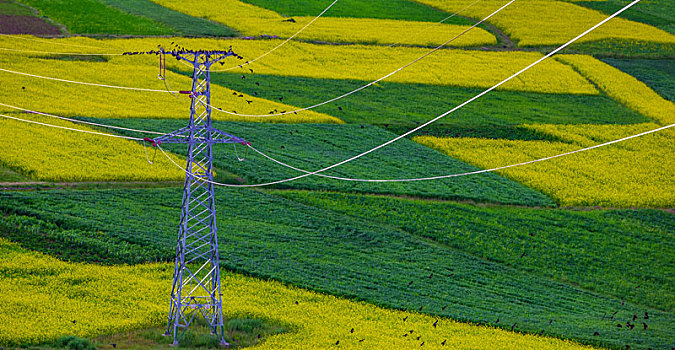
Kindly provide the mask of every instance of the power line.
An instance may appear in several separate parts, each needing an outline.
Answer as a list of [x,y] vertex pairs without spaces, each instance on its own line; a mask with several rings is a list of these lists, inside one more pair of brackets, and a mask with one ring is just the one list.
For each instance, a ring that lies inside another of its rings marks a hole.
[[[643,136],[661,131],[675,126],[675,123],[662,127],[600,144],[568,152],[524,162],[512,164],[504,166],[468,172],[428,177],[414,178],[390,179],[367,179],[349,178],[326,175],[297,168],[277,160],[265,154],[249,145],[252,150],[266,158],[278,164],[306,174],[306,176],[313,175],[331,179],[344,181],[384,183],[391,182],[404,182],[427,181],[474,175],[512,168],[549,160],[587,151],[603,147]],[[260,184],[242,185],[227,184],[201,179],[205,182],[212,183],[216,185],[227,187],[259,187],[272,185],[290,181],[289,179]],[[159,150],[176,166],[187,173],[187,170],[172,160],[164,150],[158,146]]]
[[233,187],[257,187],[273,185],[293,181],[329,170],[355,160],[397,141],[421,129],[452,113],[486,94],[518,76],[544,60],[552,56],[605,23],[642,0],[635,0],[619,10],[564,44],[555,49],[543,57],[539,59],[517,72],[493,86],[487,89],[448,111],[403,134],[396,137],[386,142],[352,157],[319,170],[290,178],[266,183],[247,185],[232,185],[213,182],[214,185]]
[[29,38],[16,35],[4,34],[0,33],[0,36],[4,36],[9,37],[16,39],[28,40],[29,41],[42,42],[51,44],[67,46],[76,47],[83,47],[88,48],[101,49],[101,47],[98,47],[86,45],[81,45],[70,43],[63,43],[55,41],[45,40],[41,40],[33,38]]
[[340,0],[335,0],[318,15],[298,31],[290,37],[288,38],[280,44],[273,48],[269,51],[258,57],[250,61],[248,61],[243,64],[224,69],[218,70],[213,70],[210,72],[220,72],[232,70],[237,68],[241,68],[254,62],[255,62],[273,52],[290,41],[311,25],[318,19],[334,5]]
[[0,71],[37,78],[56,81],[76,84],[101,87],[127,90],[140,91],[150,92],[177,93],[180,91],[174,91],[153,89],[139,88],[120,86],[93,83],[76,81],[57,78],[43,76],[21,72],[4,69],[0,67]]
[[103,124],[91,122],[75,119],[65,117],[31,110],[6,104],[0,102],[0,106],[3,106],[23,111],[30,113],[59,119],[69,121],[75,123],[81,123],[101,127],[121,130],[137,132],[141,133],[161,135],[165,135],[166,133],[151,131],[144,130],[134,129]]
[[138,141],[142,141],[145,139],[140,138],[125,136],[104,133],[92,131],[78,129],[61,126],[44,123],[35,121],[18,118],[1,114],[0,113],[0,117],[11,119],[44,126],[51,127],[73,131],[103,136],[118,138],[133,140]]
[[0,50],[16,52],[38,53],[43,54],[59,55],[82,56],[122,56],[122,54],[112,53],[72,53],[56,52],[52,52],[33,50],[29,50],[13,49],[0,47]]
[[[598,148],[621,142],[646,135],[658,132],[675,126],[675,124],[672,124],[654,129],[619,139],[588,147],[556,155],[519,163],[493,168],[462,173],[429,177],[392,179],[371,179],[349,178],[325,175],[323,174],[314,174],[323,177],[337,180],[357,182],[374,182],[378,183],[395,182],[404,182],[425,181],[442,179],[472,175],[496,171],[525,165],[549,160],[587,151]],[[285,167],[304,173],[312,173],[309,171],[305,170],[289,165],[269,156],[249,145],[253,151],[274,162]]]
[[265,114],[242,114],[226,111],[217,107],[210,105],[210,107],[227,114],[246,117],[254,117],[259,118],[286,115],[308,110],[328,104],[353,94],[371,86],[389,77],[414,64],[425,58],[458,38],[498,13],[517,0],[511,0],[500,8],[454,37],[429,51],[403,66],[391,72],[376,80],[366,84],[356,89],[333,98],[310,106],[294,110],[277,113]]

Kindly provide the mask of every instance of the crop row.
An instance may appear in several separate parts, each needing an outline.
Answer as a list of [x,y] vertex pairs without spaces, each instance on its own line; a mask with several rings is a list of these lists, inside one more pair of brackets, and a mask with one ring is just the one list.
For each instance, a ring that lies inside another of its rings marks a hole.
[[601,90],[614,99],[650,118],[662,125],[666,125],[675,122],[675,105],[673,102],[666,100],[642,82],[632,76],[621,71],[605,63],[590,56],[580,55],[561,55],[556,57],[557,60],[571,65],[584,76],[598,85]]
[[[222,266],[229,270],[241,272],[339,296],[354,298],[390,308],[414,310],[436,316],[491,324],[508,329],[517,322],[513,329],[522,332],[547,334],[604,346],[668,348],[672,346],[673,313],[643,306],[639,292],[628,300],[575,287],[581,273],[597,280],[605,278],[605,272],[584,270],[565,276],[567,282],[554,281],[524,267],[504,265],[417,235],[396,226],[400,223],[396,216],[385,225],[371,218],[357,218],[318,206],[309,206],[276,196],[250,190],[216,190]],[[70,234],[53,234],[53,230],[34,230],[27,223],[22,235],[42,237],[42,243],[29,248],[54,253],[60,251],[46,241],[68,239],[76,231],[90,231],[82,237],[82,245],[100,235],[102,242],[112,242],[106,255],[123,256],[124,249],[147,245],[147,253],[158,251],[160,260],[171,260],[175,252],[175,242],[180,210],[180,188],[136,190],[66,191],[0,193],[0,205],[4,216],[13,216],[13,222],[29,221],[26,215],[55,224]],[[672,224],[667,212],[627,210],[616,214],[618,218],[603,232],[620,241],[625,239],[620,232],[637,229],[643,237],[653,233],[655,222],[667,232]],[[593,234],[594,227],[605,225],[604,214],[578,225],[573,215],[562,221],[566,212],[561,211],[542,222],[542,237],[553,235],[563,226],[582,231],[584,236]],[[523,249],[515,243],[501,249],[501,236],[490,237],[501,256],[508,255],[527,260],[539,251],[535,246]],[[620,329],[615,324],[649,312],[648,331]],[[632,288],[641,267],[629,265],[635,272],[623,276],[618,269],[615,276]],[[563,244],[569,248],[564,254],[589,254],[589,247]],[[640,261],[653,256],[638,257],[640,250],[628,249],[618,254],[637,255],[628,261]],[[655,276],[644,274],[647,281],[639,286],[654,291]],[[485,213],[475,213],[476,230],[481,230],[481,218]],[[656,275],[668,276],[668,271],[656,264]],[[87,250],[103,256],[104,249]],[[625,229],[622,216],[632,224]],[[502,222],[509,222],[510,215],[506,212]],[[393,209],[405,213],[404,205]]]
[[[494,91],[423,129],[419,133],[440,136],[457,135],[496,138],[535,138],[536,135],[529,134],[519,125],[536,123],[549,124],[628,124],[650,122],[650,118],[641,115],[604,95],[570,95],[499,91]],[[362,123],[376,125],[395,132],[407,131],[441,114],[480,93],[481,89],[415,84],[407,84],[382,82],[377,85],[359,92],[339,101],[319,107],[314,110],[338,117],[347,123]],[[260,97],[272,100],[281,95],[286,103],[298,106],[305,106],[320,103],[338,94],[353,90],[363,85],[364,81],[354,80],[319,79],[256,74],[251,78],[260,85],[251,84],[234,73],[212,74],[212,82],[251,95],[255,93]],[[288,92],[287,86],[292,86],[292,93]]]
[[[151,326],[162,326],[168,309],[172,264],[159,264],[112,267],[63,262],[51,257],[25,250],[0,238],[0,290],[6,297],[0,313],[0,345],[12,345],[44,343],[64,335],[92,336],[114,333]],[[339,341],[342,346],[389,344],[394,347],[409,347],[424,342],[426,347],[437,348],[449,347],[457,349],[489,348],[494,349],[591,349],[568,341],[514,333],[503,330],[460,323],[444,318],[436,318],[411,312],[391,311],[360,302],[354,302],[283,285],[279,283],[250,278],[235,274],[224,274],[222,282],[224,317],[241,317],[277,320],[294,326],[296,330],[266,339],[260,347],[266,349],[327,348]],[[401,336],[410,329],[416,332],[408,337]]]
[[[490,19],[489,22],[500,28],[521,46],[542,46],[563,44],[580,34],[607,17],[606,14],[567,2],[552,0],[531,0],[515,3]],[[660,29],[642,23],[630,21],[622,18],[614,18],[596,30],[581,38],[578,42],[586,42],[607,39],[620,39],[675,44],[675,36]],[[483,18],[506,2],[499,0],[492,0],[482,1],[467,8],[473,2],[469,0],[453,1],[437,0],[414,0],[452,13],[466,8],[463,13],[474,18]]]
[[[404,47],[387,47],[360,45],[322,45],[306,43],[290,42],[257,62],[245,67],[231,70],[245,76],[247,81],[256,74],[265,74],[330,79],[376,80],[427,53],[429,49]],[[542,57],[539,52],[495,52],[471,50],[441,50],[413,65],[389,77],[386,81],[392,82],[482,88],[490,87]],[[153,49],[160,45],[169,48],[173,42],[187,48],[197,48],[202,49],[232,47],[245,60],[227,59],[223,66],[217,65],[213,67],[212,72],[237,66],[243,62],[260,56],[279,44],[279,40],[268,40],[156,38],[93,40],[54,39],[53,45],[12,38],[1,37],[0,47],[28,50],[65,51],[58,43],[85,43],[103,48],[99,50],[68,47],[67,52],[102,52],[144,51]],[[122,82],[144,87],[149,85],[155,88],[164,89],[164,84],[157,80],[157,59],[153,57],[114,56],[106,63],[69,62],[69,72],[65,72],[57,67],[67,63],[52,61],[56,73],[67,78],[78,77],[88,81],[97,76],[102,81]],[[553,60],[546,60],[519,77],[501,86],[500,90],[535,92],[558,94],[582,94],[591,95],[599,93],[593,85],[567,65]],[[41,60],[19,61],[10,58],[15,56],[6,55],[0,61],[3,67],[28,70],[35,65],[44,65]],[[189,71],[188,67],[173,60],[166,60],[169,67]],[[167,78],[173,89],[187,89],[178,87],[177,77],[171,76]],[[48,75],[46,70],[36,67],[35,71]],[[117,71],[117,77],[110,77],[111,71]],[[98,68],[108,73],[101,77]],[[256,111],[254,107],[245,111]]]
[[[440,45],[469,27],[450,24],[436,24],[428,22],[406,21],[386,19],[321,17],[296,36],[297,39],[315,41],[360,43],[426,45]],[[310,16],[293,17],[293,22],[276,12],[236,0],[224,0],[217,2],[198,0],[188,3],[177,0],[152,0],[156,3],[171,9],[196,17],[206,18],[229,26],[248,36],[267,35],[276,35],[283,38],[289,38],[315,18]],[[496,37],[484,30],[477,27],[450,44],[455,47],[490,45],[496,43]]]
[[[674,134],[670,129],[659,133],[645,136],[602,148],[551,160],[497,171],[499,173],[549,195],[562,205],[620,207],[644,206],[651,207],[672,207],[675,203],[675,184],[672,180],[671,170],[675,165],[669,152]],[[564,142],[507,140],[489,140],[473,138],[443,138],[420,136],[414,140],[451,156],[482,168],[492,168],[529,161],[564,153],[657,128],[655,124],[648,123],[627,126],[573,125],[568,126],[544,125],[524,126],[541,134],[556,137]]]
[[[160,90],[157,92],[148,92],[89,86],[48,80],[1,72],[2,86],[0,90],[0,102],[33,110],[66,116],[146,118],[185,119],[189,117],[190,99],[183,95],[172,95],[165,90],[191,90],[191,78],[170,71],[165,74],[169,87],[157,78],[158,71],[156,57],[131,58],[127,57],[106,62],[70,61],[56,59],[34,58],[23,60],[16,60],[14,55],[3,55],[0,59],[1,68],[49,77],[85,82]],[[252,96],[240,94],[222,86],[212,86],[212,105],[219,108],[243,112],[245,110],[256,114],[267,113],[271,110],[291,110],[295,108],[276,101],[265,100]],[[323,114],[309,111],[301,114],[262,119],[258,118],[234,117],[225,113],[214,112],[213,116],[214,120],[240,120],[273,122],[340,123],[339,119]],[[32,46],[49,45],[15,39],[15,44],[19,49]],[[62,48],[58,46],[58,50],[79,50],[86,51],[91,49],[70,47]],[[82,42],[74,41],[78,44],[92,43],[90,41]],[[230,59],[226,61],[230,63],[235,59]],[[0,110],[8,109],[0,106]]]
[[[215,127],[246,139],[257,149],[280,161],[302,169],[314,171],[339,162],[393,139],[396,135],[376,127],[354,124],[341,125],[303,124],[226,123],[216,122]],[[515,204],[533,206],[549,206],[553,204],[550,199],[538,192],[494,174],[486,174],[475,177],[432,181],[388,183],[377,183],[342,181],[312,176],[279,185],[276,187],[291,188],[405,195]],[[380,179],[425,177],[450,173],[472,171],[476,168],[406,139],[402,139],[382,149],[349,163],[326,172],[327,175],[355,178]],[[240,156],[245,157],[245,161],[239,162],[234,159],[234,149],[230,146],[217,146],[214,161],[215,166],[242,177],[249,183],[262,183],[295,177],[302,173],[274,163],[253,151],[238,150]],[[180,128],[185,122],[170,120],[125,119],[121,120],[105,120],[105,122],[134,128],[144,127],[167,132]],[[186,146],[165,145],[165,149],[186,156]]]

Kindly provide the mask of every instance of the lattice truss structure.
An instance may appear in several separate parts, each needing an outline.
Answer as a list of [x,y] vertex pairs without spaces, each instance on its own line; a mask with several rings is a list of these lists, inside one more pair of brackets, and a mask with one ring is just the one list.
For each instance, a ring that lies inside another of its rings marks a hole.
[[211,123],[210,66],[234,54],[230,51],[183,51],[162,52],[194,65],[192,91],[180,91],[191,96],[191,112],[188,126],[153,140],[155,144],[168,143],[183,143],[188,145],[186,173],[183,195],[181,218],[176,251],[175,266],[168,323],[166,335],[172,335],[176,346],[187,329],[201,315],[214,334],[219,337],[222,345],[228,345],[224,338],[216,216],[215,199],[213,180],[213,144],[230,143],[246,144],[245,140],[213,128]]

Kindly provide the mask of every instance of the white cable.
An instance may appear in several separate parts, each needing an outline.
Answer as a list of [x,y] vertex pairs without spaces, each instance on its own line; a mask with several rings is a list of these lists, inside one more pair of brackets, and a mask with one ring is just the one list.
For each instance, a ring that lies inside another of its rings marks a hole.
[[[646,135],[658,132],[675,126],[675,123],[662,127],[604,143],[556,155],[519,163],[498,167],[468,172],[429,177],[396,179],[367,179],[347,178],[320,174],[297,168],[277,160],[263,153],[249,145],[249,147],[264,157],[278,164],[304,173],[337,180],[359,182],[373,182],[377,183],[396,182],[403,182],[426,181],[473,175],[501,170],[549,160],[574,154],[583,152],[621,142]],[[260,187],[285,182],[289,182],[284,180],[261,184],[243,185],[238,185],[219,183],[199,178],[200,180],[220,186],[231,187]],[[179,165],[174,161],[159,147],[160,149],[171,162],[185,172],[188,171]]]
[[112,85],[100,84],[85,82],[75,81],[63,79],[43,76],[9,70],[1,68],[0,67],[0,71],[15,74],[44,79],[63,82],[77,84],[92,86],[111,88],[121,89],[126,90],[140,91],[151,92],[160,92],[164,93],[171,92],[175,93],[179,91],[172,91],[152,89],[139,88],[119,86]]
[[165,135],[165,133],[143,130],[127,128],[91,122],[75,119],[59,116],[41,112],[26,109],[6,104],[0,102],[0,106],[3,106],[27,112],[40,115],[59,119],[69,121],[75,123],[81,123],[107,128],[123,130],[137,132],[141,133],[161,135]]
[[0,114],[0,117],[16,120],[34,124],[62,129],[86,133],[117,138],[127,139],[139,141],[143,141],[143,139],[141,138],[132,137],[117,135],[98,132],[78,129],[55,125],[34,121],[18,118]]
[[[429,177],[415,178],[391,179],[370,179],[348,178],[318,174],[315,175],[336,180],[359,182],[374,182],[378,183],[395,182],[406,182],[423,181],[443,179],[491,172],[549,160],[602,147],[621,142],[642,136],[664,130],[675,126],[675,123],[670,125],[651,130],[619,139],[596,145],[589,147],[538,159],[509,165],[493,168],[462,173]],[[271,157],[265,154],[251,146],[249,146],[252,150],[266,158],[278,164],[303,173],[310,173],[312,172],[294,167]]]
[[[518,76],[544,60],[552,56],[605,23],[642,0],[634,0],[621,9],[595,25],[536,61],[507,78],[502,81],[478,94],[452,109],[440,115],[409,131],[390,140],[371,149],[352,157],[319,170],[294,177],[266,183],[246,185],[234,185],[217,183],[206,180],[203,180],[217,185],[231,187],[257,187],[273,185],[293,181],[329,170],[355,160],[397,141],[421,129],[448,115],[470,103]],[[160,148],[161,151],[168,157],[164,151]],[[174,162],[174,165],[181,166]],[[183,168],[184,171],[188,171]]]
[[0,47],[0,50],[11,51],[16,52],[39,53],[44,54],[61,55],[84,56],[121,56],[124,54],[110,53],[74,53],[52,52],[32,50],[29,50],[13,49]]
[[403,66],[387,74],[376,80],[362,86],[356,89],[333,98],[310,106],[290,111],[280,113],[268,114],[242,114],[226,111],[210,105],[210,107],[227,114],[246,117],[255,117],[260,118],[265,117],[280,116],[299,112],[308,110],[331,103],[360,91],[373,85],[389,77],[414,64],[432,54],[458,38],[498,13],[517,0],[511,0],[497,10],[454,37],[429,51]]
[[243,64],[224,69],[218,70],[211,70],[211,72],[221,72],[243,67],[257,61],[262,58],[273,52],[290,41],[312,24],[326,12],[336,3],[340,0],[335,0],[318,15],[303,27],[297,32],[275,47],[269,51],[258,57],[250,61],[248,61]]
[[68,46],[77,47],[83,47],[88,48],[101,49],[101,47],[97,47],[86,45],[81,45],[69,43],[62,43],[57,41],[43,40],[38,40],[40,39],[22,37],[17,35],[4,34],[0,33],[1,36],[5,36],[17,39],[19,39],[31,41],[42,42],[52,44]]

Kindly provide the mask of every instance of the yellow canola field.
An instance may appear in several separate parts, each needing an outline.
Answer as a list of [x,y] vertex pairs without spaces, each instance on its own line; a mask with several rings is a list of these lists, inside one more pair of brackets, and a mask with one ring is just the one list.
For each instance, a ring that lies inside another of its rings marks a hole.
[[[108,62],[74,61],[41,58],[34,56],[28,59],[16,60],[23,55],[2,53],[0,57],[0,68],[43,76],[92,83],[159,90],[159,92],[149,92],[90,86],[42,79],[0,71],[0,102],[11,105],[42,112],[66,116],[79,116],[105,118],[188,118],[190,114],[190,99],[184,95],[167,93],[167,87],[158,77],[158,58],[154,56],[113,56]],[[212,83],[212,105],[225,110],[241,112],[245,110],[251,114],[262,114],[274,110],[292,110],[297,108],[285,104],[255,97],[239,93]],[[262,119],[258,118],[239,117],[214,111],[213,120],[294,123],[343,123],[340,119],[324,114],[311,111],[290,115]],[[29,41],[18,41],[0,37],[0,47],[12,47],[16,49],[61,52],[125,52],[124,42],[117,42],[115,46],[108,42],[102,42],[107,46],[105,50],[98,51],[85,48],[61,47]],[[166,79],[171,90],[191,90],[191,78],[166,70]],[[156,48],[158,41],[169,41],[170,39],[146,39],[145,50]],[[236,58],[227,58],[226,63],[235,64]],[[71,40],[60,40],[56,43],[67,43]],[[93,45],[99,41],[90,40]],[[77,43],[83,40],[72,40]]]
[[[571,3],[552,0],[528,0],[517,1],[487,21],[502,30],[521,46],[542,46],[563,44],[608,17],[607,14]],[[578,41],[585,42],[607,39],[618,39],[675,44],[675,36],[652,26],[620,18],[614,18]],[[462,12],[463,15],[482,19],[507,2],[503,0],[482,0]],[[472,4],[475,0],[414,0],[418,2],[452,13],[459,11]]]
[[[6,296],[0,309],[0,344],[35,343],[48,341],[63,335],[89,337],[152,326],[163,326],[167,316],[173,266],[169,264],[152,264],[129,266],[105,266],[63,262],[54,258],[26,250],[13,243],[0,239],[0,294]],[[265,281],[228,273],[222,275],[223,310],[225,318],[244,317],[268,319],[291,325],[295,330],[267,338],[255,349],[330,349],[339,339],[341,348],[386,348],[390,349],[419,348],[421,341],[425,341],[424,348],[441,349],[489,349],[500,350],[539,349],[543,350],[592,349],[566,340],[514,333],[503,330],[466,324],[443,318],[439,319],[437,328],[432,327],[437,318],[418,314],[384,309],[361,302],[356,302],[320,294],[270,281]],[[423,338],[420,342],[400,335],[410,329],[415,329]],[[446,347],[439,344],[446,339]],[[400,320],[409,317],[405,324]]]
[[[470,27],[468,26],[411,21],[379,19],[345,18],[321,17],[294,38],[296,39],[329,42],[424,45],[440,45]],[[293,17],[295,23],[284,21],[288,19],[273,11],[235,0],[222,0],[218,1],[198,0],[189,1],[175,0],[151,0],[156,3],[169,8],[192,16],[204,18],[227,25],[246,36],[275,35],[288,39],[316,17]],[[479,28],[475,28],[450,44],[455,47],[493,45],[497,43],[496,38],[488,32]]]
[[[133,141],[43,126],[0,117],[0,162],[36,180],[55,181],[183,181],[185,174],[160,153],[155,158],[154,165],[148,164],[142,144]],[[0,112],[2,114],[18,118],[83,130],[110,133],[109,131],[94,130],[74,123],[30,114],[9,114]],[[179,164],[186,164],[179,157],[171,155],[172,159]],[[147,150],[151,159],[155,151],[149,146]]]
[[645,84],[632,76],[590,56],[580,55],[561,55],[555,57],[559,61],[568,64],[572,66],[585,77],[597,84],[600,89],[612,98],[622,103],[628,107],[654,120],[663,125],[675,123],[675,104],[663,98]]
[[[324,45],[290,42],[257,62],[242,68],[237,67],[242,63],[260,56],[279,44],[279,40],[227,40],[171,38],[147,38],[139,39],[89,40],[92,45],[105,45],[107,52],[150,50],[160,45],[167,47],[173,42],[187,48],[222,49],[232,46],[235,52],[244,57],[243,60],[227,59],[224,65],[213,66],[213,73],[233,67],[229,72],[246,75],[252,85],[256,74],[332,79],[376,80],[411,62],[430,50],[422,48],[370,46],[364,45]],[[538,52],[497,52],[454,50],[440,50],[389,77],[385,81],[393,82],[481,88],[490,87],[542,57]],[[43,75],[64,77],[70,79],[165,90],[164,84],[157,79],[158,64],[155,56],[114,56],[107,62],[66,62],[58,60],[26,60],[19,62],[11,57],[22,57],[18,54],[0,56],[0,67]],[[128,109],[136,115],[157,115],[167,117],[186,110],[187,102],[180,102],[166,93],[137,93],[40,81],[40,84],[52,84],[43,92],[49,96],[68,97],[75,93],[104,105],[124,99],[126,108],[111,109],[118,113]],[[500,87],[501,90],[565,94],[598,94],[597,89],[570,66],[554,60],[546,60],[527,72]],[[292,110],[290,106],[264,103],[247,95],[245,99],[231,97],[232,90],[213,86],[212,94],[215,106],[250,114],[266,113],[272,110]],[[21,41],[0,37],[0,47],[13,47],[24,50],[65,51],[55,45]],[[339,122],[326,115],[306,112],[284,117],[287,122]],[[167,80],[174,90],[189,90],[189,79],[167,71]],[[25,78],[0,72],[0,78],[28,79],[21,82],[39,82],[34,78]],[[191,69],[168,58],[167,67],[185,70]],[[4,95],[13,94],[18,90],[0,91]],[[242,105],[246,99],[256,101],[250,105]],[[222,120],[232,120],[223,114],[216,117]],[[70,39],[60,39],[55,42],[68,43]],[[93,52],[84,49],[74,52]]]
[[[661,207],[670,208],[675,205],[675,180],[671,174],[675,166],[675,158],[672,153],[675,130],[668,129],[663,131],[604,147],[568,156],[498,171],[498,173],[549,195],[562,205],[576,206],[631,207]],[[657,128],[655,123],[631,125],[528,125],[524,126],[543,134],[558,137],[563,142],[508,140],[495,140],[472,138],[441,138],[422,136],[413,139],[418,142],[463,161],[485,169],[503,166],[561,154]]]

